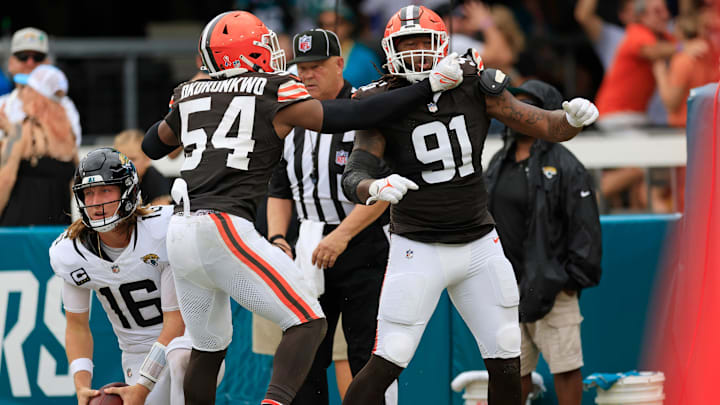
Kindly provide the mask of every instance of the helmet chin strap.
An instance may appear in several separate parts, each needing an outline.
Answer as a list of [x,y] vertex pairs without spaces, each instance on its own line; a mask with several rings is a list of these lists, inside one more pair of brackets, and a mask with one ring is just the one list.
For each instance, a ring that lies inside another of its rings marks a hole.
[[261,67],[250,60],[244,55],[240,55],[239,58],[242,61],[248,66],[250,66],[253,71],[258,72],[264,72],[264,71]]
[[209,76],[214,79],[223,79],[232,77],[244,73],[248,71],[248,69],[244,68],[230,68],[232,69],[228,69],[220,71],[219,72],[209,73]]
[[[98,220],[90,220],[91,225],[92,229],[99,233],[109,232],[116,228],[119,223],[122,222],[117,214],[116,214],[109,218],[105,218]],[[101,223],[105,225],[100,224],[96,225],[96,223]],[[110,222],[106,223],[109,219]]]
[[[89,224],[85,224],[87,225],[97,232],[101,233],[104,232],[108,232],[112,230],[121,222],[122,222],[118,214],[121,207],[122,200],[113,214],[109,217],[105,216],[102,219],[92,220],[86,208],[83,208],[88,219]],[[103,211],[104,213],[104,206]]]

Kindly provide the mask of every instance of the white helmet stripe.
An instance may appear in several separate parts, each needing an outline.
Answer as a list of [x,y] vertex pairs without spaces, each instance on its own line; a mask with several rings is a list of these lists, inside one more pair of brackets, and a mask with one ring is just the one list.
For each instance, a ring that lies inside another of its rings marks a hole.
[[202,54],[202,58],[205,66],[209,71],[211,73],[215,73],[219,71],[219,68],[209,52],[208,53],[209,46],[210,36],[215,26],[219,20],[230,12],[225,12],[217,16],[207,24],[201,35],[200,47]]
[[401,25],[403,26],[414,25],[419,24],[420,13],[421,11],[420,7],[413,5],[404,7],[402,10],[403,15],[401,19]]
[[407,25],[409,20],[411,19],[412,11],[412,6],[406,6],[404,10],[404,14],[402,21],[403,21],[403,25]]

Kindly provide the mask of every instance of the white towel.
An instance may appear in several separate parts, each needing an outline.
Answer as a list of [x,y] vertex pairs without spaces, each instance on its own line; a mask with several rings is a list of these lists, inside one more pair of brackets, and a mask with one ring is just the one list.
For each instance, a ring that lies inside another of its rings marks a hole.
[[295,263],[300,269],[303,277],[309,286],[316,299],[324,293],[324,274],[322,269],[312,264],[312,256],[313,252],[323,237],[324,223],[308,220],[301,221],[298,239],[296,245],[296,254]]

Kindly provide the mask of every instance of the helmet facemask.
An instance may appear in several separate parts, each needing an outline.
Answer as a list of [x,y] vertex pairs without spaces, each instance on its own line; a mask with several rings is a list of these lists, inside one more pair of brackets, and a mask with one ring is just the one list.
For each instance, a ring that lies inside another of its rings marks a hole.
[[275,32],[269,30],[268,34],[263,35],[262,38],[263,44],[267,45],[271,53],[270,65],[275,72],[281,72],[286,70],[286,56],[284,50],[280,46],[278,38]]
[[[443,57],[447,54],[448,44],[448,40],[446,32],[417,27],[403,30],[386,36],[382,41],[382,46],[387,58],[387,68],[392,75],[403,77],[411,82],[417,82],[427,78],[432,70]],[[429,35],[431,42],[431,49],[421,49],[402,51],[396,50],[396,43],[405,36]],[[428,62],[427,67],[422,66]]]

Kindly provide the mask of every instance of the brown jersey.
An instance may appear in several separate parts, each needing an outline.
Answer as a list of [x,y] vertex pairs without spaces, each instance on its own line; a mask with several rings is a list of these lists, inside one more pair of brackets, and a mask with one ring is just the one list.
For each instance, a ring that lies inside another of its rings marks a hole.
[[254,221],[259,200],[265,198],[270,177],[281,156],[283,142],[274,131],[273,120],[278,111],[286,106],[311,98],[306,89],[295,77],[285,73],[264,73],[248,72],[226,79],[209,79],[183,83],[175,89],[170,111],[165,119],[184,147],[185,159],[180,171],[182,178],[187,182],[191,210],[211,209],[229,213]]
[[[464,82],[455,89],[443,92],[437,103],[420,107],[408,115],[386,123],[378,129],[386,139],[384,158],[394,172],[415,182],[420,188],[416,191],[409,191],[398,204],[391,206],[391,231],[413,240],[424,242],[463,243],[480,238],[493,228],[494,222],[488,211],[488,197],[482,174],[481,156],[490,120],[485,111],[485,96],[479,85],[479,78],[475,65],[461,58],[460,62],[464,72]],[[394,86],[382,80],[359,89],[354,97],[359,98],[386,91]]]

